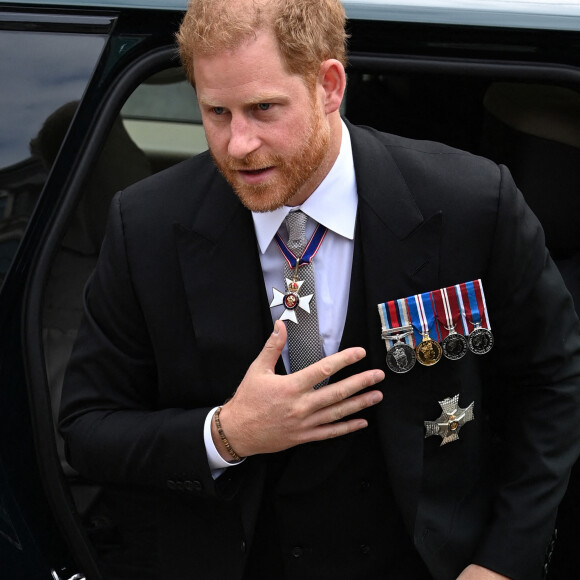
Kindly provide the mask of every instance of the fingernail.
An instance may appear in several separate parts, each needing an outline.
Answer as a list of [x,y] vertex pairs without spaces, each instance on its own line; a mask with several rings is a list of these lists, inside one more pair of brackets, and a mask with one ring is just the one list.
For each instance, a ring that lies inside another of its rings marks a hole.
[[376,404],[382,401],[383,397],[381,393],[379,392],[374,392],[370,399],[372,404]]
[[277,334],[278,336],[279,332],[278,321],[276,321],[274,325],[274,329],[272,334],[276,336]]
[[383,372],[379,370],[376,370],[373,375],[374,382],[375,384],[380,382],[384,380],[385,376]]

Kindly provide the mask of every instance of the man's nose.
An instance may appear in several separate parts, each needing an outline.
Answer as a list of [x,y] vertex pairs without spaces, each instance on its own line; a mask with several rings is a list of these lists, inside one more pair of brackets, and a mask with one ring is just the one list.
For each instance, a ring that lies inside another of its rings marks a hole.
[[230,128],[230,138],[228,146],[228,152],[231,157],[238,159],[243,159],[248,155],[258,149],[260,145],[260,141],[256,133],[255,129],[250,121],[242,116],[232,117]]

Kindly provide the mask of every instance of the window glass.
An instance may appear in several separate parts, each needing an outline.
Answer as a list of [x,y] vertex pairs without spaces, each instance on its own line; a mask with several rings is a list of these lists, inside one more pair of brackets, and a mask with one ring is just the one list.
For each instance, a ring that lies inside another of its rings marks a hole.
[[125,128],[138,146],[147,156],[154,172],[208,149],[201,121],[201,117],[194,90],[187,80],[181,68],[172,68],[155,74],[137,88],[124,105],[121,114]]
[[0,284],[4,278],[70,122],[102,50],[107,37],[98,35],[72,34],[1,30],[0,35],[0,120]]

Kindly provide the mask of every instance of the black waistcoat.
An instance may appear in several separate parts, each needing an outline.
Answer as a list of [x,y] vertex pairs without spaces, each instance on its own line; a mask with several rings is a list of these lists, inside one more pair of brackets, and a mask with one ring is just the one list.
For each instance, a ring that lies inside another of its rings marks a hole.
[[[392,495],[384,462],[378,448],[377,440],[370,428],[348,436],[350,441],[333,440],[314,444],[325,446],[327,454],[345,453],[329,477],[312,485],[287,485],[287,478],[295,478],[295,474],[287,473],[296,453],[302,453],[300,448],[272,456],[266,494],[263,501],[257,528],[245,572],[244,580],[375,580],[380,577],[391,580],[427,580],[431,578],[415,551]],[[302,473],[304,480],[316,474]]]

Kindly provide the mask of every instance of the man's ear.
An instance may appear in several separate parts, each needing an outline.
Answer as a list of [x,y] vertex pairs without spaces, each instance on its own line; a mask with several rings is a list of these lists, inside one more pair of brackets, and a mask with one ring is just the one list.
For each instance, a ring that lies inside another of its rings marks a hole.
[[346,88],[346,74],[343,66],[340,61],[334,59],[330,59],[321,63],[318,80],[319,85],[324,91],[324,100],[325,112],[327,115],[339,110]]

